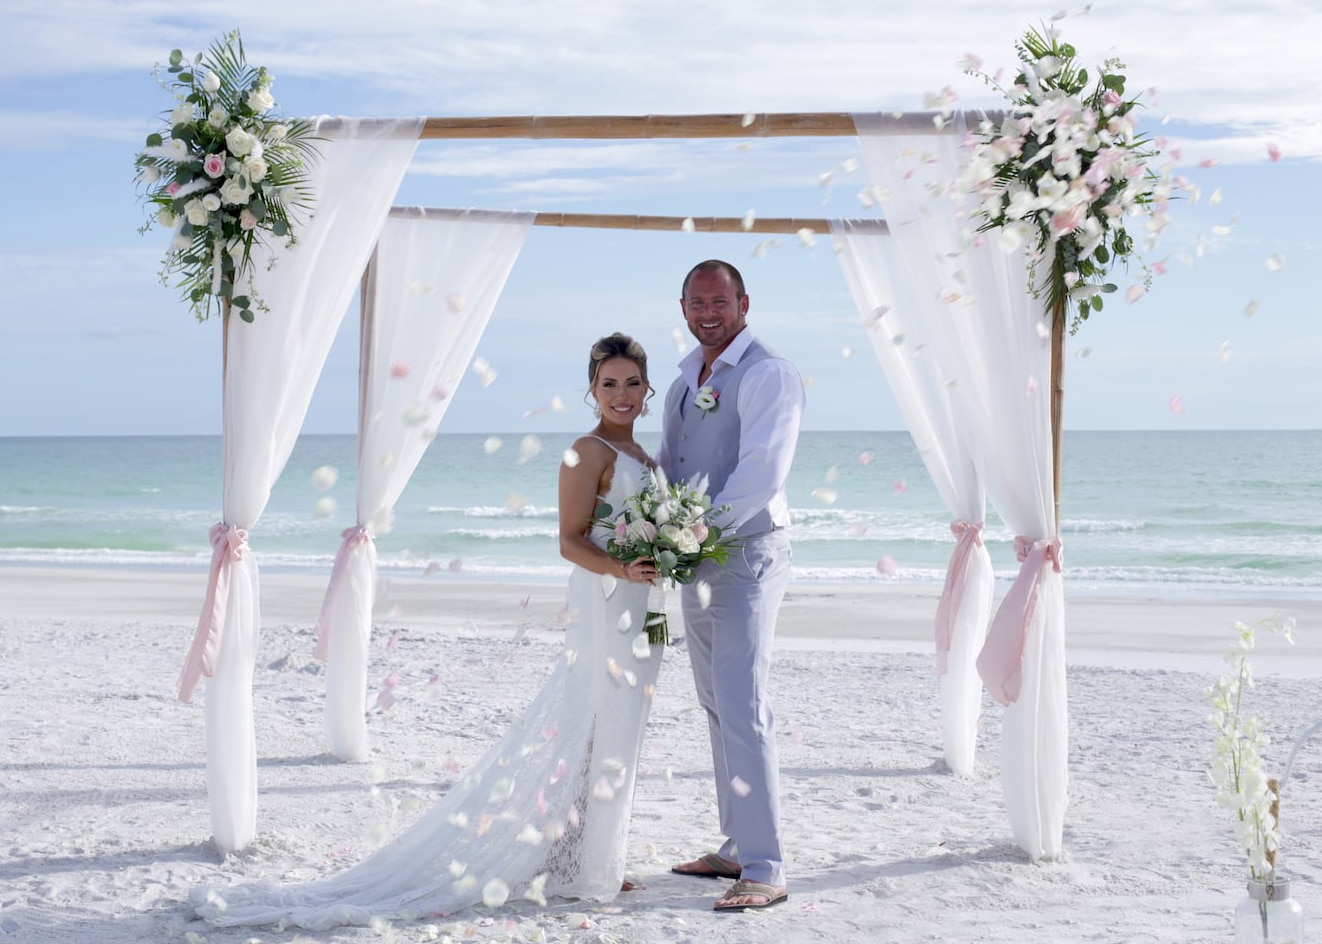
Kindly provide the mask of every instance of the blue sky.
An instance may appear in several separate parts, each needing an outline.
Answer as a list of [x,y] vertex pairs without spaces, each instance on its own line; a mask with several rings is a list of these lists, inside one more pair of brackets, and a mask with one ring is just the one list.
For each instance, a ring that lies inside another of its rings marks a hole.
[[[220,324],[199,324],[156,275],[166,238],[136,233],[144,218],[133,188],[133,153],[171,102],[150,72],[175,46],[193,54],[232,27],[242,29],[249,60],[273,71],[279,111],[289,115],[526,115],[921,110],[924,96],[949,84],[968,107],[1000,104],[958,67],[968,53],[994,68],[1013,64],[1013,39],[1059,9],[1023,2],[820,0],[690,2],[485,0],[160,3],[155,0],[0,0],[0,167],[5,210],[0,226],[0,435],[219,433],[220,427]],[[1254,3],[1116,0],[1077,8],[1057,25],[1089,63],[1120,56],[1134,88],[1152,88],[1144,130],[1167,138],[1202,199],[1183,201],[1151,261],[1166,259],[1168,271],[1137,304],[1114,301],[1070,342],[1065,426],[1076,429],[1315,428],[1322,426],[1322,307],[1312,282],[1322,263],[1315,218],[1322,206],[1321,11],[1309,0]],[[500,375],[488,388],[471,376],[457,390],[442,432],[580,430],[590,421],[582,399],[586,349],[598,335],[624,329],[648,346],[659,387],[673,375],[679,278],[698,259],[723,255],[745,271],[754,330],[794,359],[810,384],[807,429],[903,428],[826,237],[807,247],[788,236],[755,258],[762,237],[533,228],[478,351]],[[397,202],[499,209],[687,215],[862,217],[860,173],[819,181],[858,153],[850,138],[617,142],[423,142]],[[311,432],[348,432],[356,428],[356,318],[347,318],[304,426]],[[570,407],[565,414],[543,409],[557,396]]]

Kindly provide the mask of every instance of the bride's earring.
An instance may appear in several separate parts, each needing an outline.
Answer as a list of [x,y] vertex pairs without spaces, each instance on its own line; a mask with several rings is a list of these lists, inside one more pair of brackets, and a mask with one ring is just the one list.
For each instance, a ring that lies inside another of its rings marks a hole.
[[595,402],[592,406],[592,412],[595,418],[600,419],[602,416],[602,411],[600,405]]

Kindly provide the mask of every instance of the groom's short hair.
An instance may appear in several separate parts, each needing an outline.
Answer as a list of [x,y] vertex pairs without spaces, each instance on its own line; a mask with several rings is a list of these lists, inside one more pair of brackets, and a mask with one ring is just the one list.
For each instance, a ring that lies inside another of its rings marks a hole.
[[717,259],[709,259],[697,264],[687,273],[682,284],[681,299],[687,297],[687,288],[693,276],[701,272],[725,271],[731,279],[734,285],[737,297],[741,298],[746,295],[745,286],[742,276],[736,267],[725,261]]

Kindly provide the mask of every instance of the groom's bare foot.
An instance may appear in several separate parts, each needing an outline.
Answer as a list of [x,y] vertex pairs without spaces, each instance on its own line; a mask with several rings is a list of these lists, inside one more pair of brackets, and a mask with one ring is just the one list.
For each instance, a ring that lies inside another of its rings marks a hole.
[[707,853],[697,859],[675,865],[671,869],[672,873],[707,878],[727,878],[738,879],[740,874],[740,867],[738,863],[726,859],[714,853]]
[[622,880],[620,892],[630,892],[644,888],[644,886],[627,880]]

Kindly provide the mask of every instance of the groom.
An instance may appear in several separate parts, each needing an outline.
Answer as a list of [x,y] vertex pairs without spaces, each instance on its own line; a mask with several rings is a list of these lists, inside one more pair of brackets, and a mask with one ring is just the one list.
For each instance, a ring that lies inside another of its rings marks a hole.
[[[773,714],[767,689],[776,617],[790,577],[789,508],[784,486],[793,460],[804,403],[804,387],[795,367],[760,343],[745,326],[749,303],[740,273],[729,263],[710,259],[695,266],[684,279],[680,303],[688,328],[700,345],[680,362],[680,374],[666,395],[659,463],[670,480],[692,482],[706,474],[714,507],[729,503],[731,511],[717,523],[730,530],[735,540],[726,567],[704,564],[694,584],[683,587],[682,606],[698,700],[708,716],[721,830],[727,838],[719,851],[673,867],[679,874],[739,879],[714,906],[719,912],[771,907],[786,899],[780,829],[778,767]],[[700,597],[702,583],[711,589],[707,606]]]

